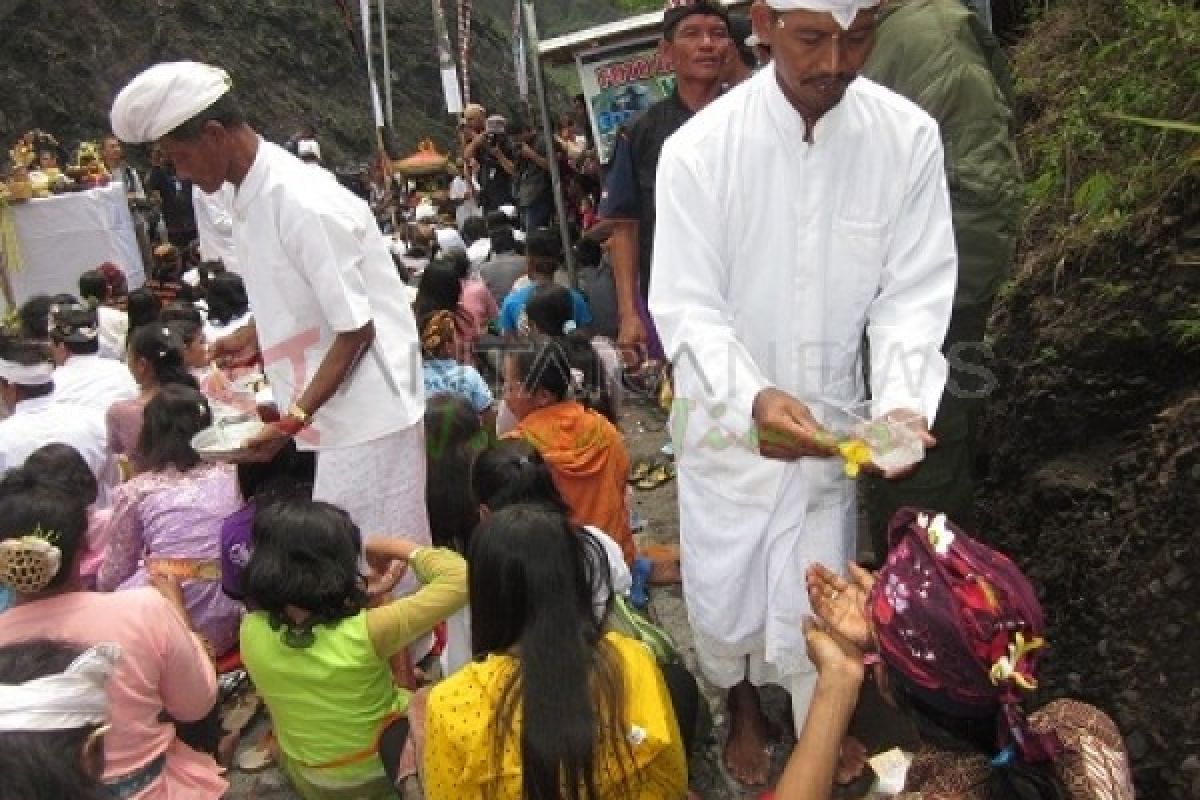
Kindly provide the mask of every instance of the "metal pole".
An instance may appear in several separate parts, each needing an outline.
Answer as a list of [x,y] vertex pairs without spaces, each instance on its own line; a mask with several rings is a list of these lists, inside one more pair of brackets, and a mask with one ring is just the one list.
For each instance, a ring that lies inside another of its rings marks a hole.
[[566,207],[558,164],[554,154],[552,121],[549,113],[540,59],[539,46],[534,0],[523,0],[524,14],[524,22],[523,31],[528,55],[534,76],[535,90],[542,119],[543,134],[550,171],[552,186],[564,255],[567,267],[569,283],[574,288],[578,288],[578,279],[566,214]]
[[379,0],[380,31],[381,35],[383,67],[385,102],[386,116],[388,127],[394,130],[393,101],[392,84],[390,68],[389,46],[386,11],[386,0]]

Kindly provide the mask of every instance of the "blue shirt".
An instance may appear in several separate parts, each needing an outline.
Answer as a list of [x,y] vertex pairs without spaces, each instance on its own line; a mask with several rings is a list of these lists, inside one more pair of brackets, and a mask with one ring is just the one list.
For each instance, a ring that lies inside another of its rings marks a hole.
[[460,364],[452,359],[426,359],[423,364],[423,373],[425,392],[427,398],[439,393],[455,393],[465,397],[477,413],[481,413],[493,405],[493,395],[483,378],[474,367]]
[[[520,289],[511,291],[504,300],[500,310],[499,325],[502,333],[518,333],[522,327],[521,323],[525,307],[537,287],[537,284],[530,284]],[[571,289],[574,308],[573,319],[577,326],[584,326],[592,323],[592,317],[585,298],[578,290]]]

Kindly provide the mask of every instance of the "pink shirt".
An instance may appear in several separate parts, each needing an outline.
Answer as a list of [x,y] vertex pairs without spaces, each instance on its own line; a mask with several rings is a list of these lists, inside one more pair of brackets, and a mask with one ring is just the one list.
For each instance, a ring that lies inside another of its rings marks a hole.
[[[483,281],[477,278],[469,278],[462,281],[462,293],[459,305],[460,309],[466,311],[474,321],[475,325],[474,330],[470,332],[470,337],[469,341],[473,343],[484,331],[489,321],[499,316],[499,310],[495,299]],[[460,336],[465,332],[459,329]]]
[[120,645],[122,656],[108,686],[112,729],[105,741],[105,780],[113,780],[137,771],[165,753],[167,762],[160,777],[136,797],[140,800],[215,800],[223,795],[228,786],[211,757],[197,752],[177,739],[173,723],[159,720],[162,710],[179,720],[192,721],[205,717],[217,700],[216,674],[198,639],[189,632],[164,598],[155,589],[139,589],[113,594],[74,592],[19,605],[4,613],[0,633],[0,645],[41,637],[70,641],[86,647],[110,641]]

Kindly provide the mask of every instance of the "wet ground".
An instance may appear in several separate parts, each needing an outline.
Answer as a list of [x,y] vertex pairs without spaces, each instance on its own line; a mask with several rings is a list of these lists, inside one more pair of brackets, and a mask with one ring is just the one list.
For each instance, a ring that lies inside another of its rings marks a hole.
[[[700,684],[714,716],[714,733],[690,762],[690,786],[703,800],[742,800],[759,797],[764,787],[744,787],[729,777],[721,765],[720,753],[727,723],[720,693],[701,679]],[[678,513],[675,481],[671,481],[654,490],[635,492],[635,508],[645,522],[645,528],[638,536],[640,544],[678,544]],[[667,440],[664,428],[665,416],[654,407],[630,403],[621,420],[632,461],[664,459],[660,451]],[[908,740],[907,728],[869,691],[853,726],[853,731],[874,753]],[[675,639],[688,666],[695,671],[694,648],[680,586],[666,586],[651,589],[650,616],[669,631]],[[277,769],[268,769],[255,775],[231,770],[231,798],[296,798]],[[781,771],[793,744],[786,693],[774,687],[765,687],[764,694],[766,711],[775,728],[786,733],[774,748],[772,785]],[[864,780],[837,795],[848,798],[868,796],[869,780]],[[247,741],[254,741],[265,727],[261,722],[248,734]]]

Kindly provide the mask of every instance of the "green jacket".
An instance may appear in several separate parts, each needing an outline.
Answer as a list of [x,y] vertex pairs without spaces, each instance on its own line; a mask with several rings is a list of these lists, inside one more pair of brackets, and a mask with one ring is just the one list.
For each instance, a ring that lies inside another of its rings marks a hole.
[[910,99],[935,118],[941,129],[960,265],[955,307],[990,303],[1002,282],[1009,276],[1014,260],[1022,198],[1021,174],[1015,142],[1010,73],[1003,55],[989,32],[960,0],[892,0],[882,9],[874,49],[862,74]]

